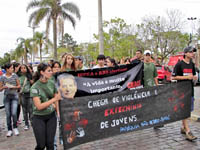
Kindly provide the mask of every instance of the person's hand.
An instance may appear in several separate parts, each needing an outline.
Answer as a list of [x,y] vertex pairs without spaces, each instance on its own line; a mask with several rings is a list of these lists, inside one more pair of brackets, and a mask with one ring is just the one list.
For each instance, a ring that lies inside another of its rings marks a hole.
[[191,73],[189,76],[188,74],[188,80],[193,80],[193,76],[194,77]]
[[77,136],[78,137],[82,137],[86,134],[85,133],[82,127],[80,127],[76,130]]
[[56,101],[61,100],[61,95],[59,91],[58,93],[56,93],[54,97],[56,100]]
[[8,89],[8,86],[4,86],[3,89]]
[[193,80],[196,81],[198,80],[198,77],[197,76],[193,76]]

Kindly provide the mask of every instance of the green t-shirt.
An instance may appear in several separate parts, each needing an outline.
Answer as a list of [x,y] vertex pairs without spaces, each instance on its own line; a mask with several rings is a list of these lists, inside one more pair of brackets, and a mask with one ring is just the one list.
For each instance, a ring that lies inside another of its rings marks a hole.
[[154,64],[152,63],[144,63],[144,87],[150,87],[155,86],[155,82],[154,78],[157,77],[157,70]]
[[[39,80],[35,82],[31,88],[30,92],[30,96],[33,97],[39,97],[41,101],[41,103],[47,102],[49,100],[54,97],[54,95],[57,91],[56,87],[53,81],[52,83],[52,80],[48,80],[48,82],[47,83],[43,83]],[[54,110],[55,112],[55,109],[52,104],[48,107],[42,110],[38,110],[34,105],[34,102],[33,104],[33,114],[36,115],[46,115],[51,114]]]
[[[22,93],[29,93],[30,91],[31,85],[29,80],[27,80],[23,89],[22,88]],[[25,78],[28,78],[24,75],[20,76],[19,78],[21,89],[23,86]]]

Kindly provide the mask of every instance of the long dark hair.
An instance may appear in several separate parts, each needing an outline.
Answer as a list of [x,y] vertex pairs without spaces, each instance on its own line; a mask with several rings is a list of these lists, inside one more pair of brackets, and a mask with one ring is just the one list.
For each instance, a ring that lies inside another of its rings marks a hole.
[[25,66],[27,71],[25,75],[29,81],[32,80],[32,75],[29,69],[28,70],[28,66],[24,64],[22,64],[19,69],[17,73],[16,73],[20,78],[23,74],[21,71],[21,67],[24,66]]
[[115,60],[116,59],[110,58],[108,58],[113,65],[114,67],[118,66]]
[[37,70],[34,74],[33,79],[35,83],[38,79],[39,81],[39,79],[41,76],[40,72],[43,71],[45,71],[49,66],[50,68],[52,67],[48,64],[44,63],[41,63],[37,66]]

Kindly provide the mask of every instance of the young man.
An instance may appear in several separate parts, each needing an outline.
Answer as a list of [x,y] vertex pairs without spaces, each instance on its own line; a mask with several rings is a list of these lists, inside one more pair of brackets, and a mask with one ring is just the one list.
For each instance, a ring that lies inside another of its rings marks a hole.
[[[173,75],[172,79],[175,80],[177,80],[179,82],[183,81],[187,81],[187,80],[191,81],[192,87],[192,92],[191,103],[192,101],[191,107],[191,111],[193,111],[194,103],[194,90],[193,81],[198,79],[197,78],[195,75],[196,74],[195,70],[195,66],[192,60],[194,54],[193,53],[196,49],[192,48],[194,47],[189,46],[184,49],[184,59],[180,61],[176,64],[172,75]],[[190,130],[187,120],[188,119],[184,119],[183,121],[182,119],[182,125],[181,132],[182,134],[186,134],[186,139],[192,141],[198,138],[194,136]]]
[[93,67],[93,69],[98,68],[102,68],[106,67],[105,64],[105,56],[101,54],[100,55],[99,54],[97,58],[98,64]]
[[149,50],[145,50],[144,55],[144,87],[150,87],[158,85],[158,81],[157,77],[158,73],[157,75],[157,70],[154,64],[154,63],[151,62],[151,51]]
[[134,58],[132,58],[131,64],[137,63],[141,62],[143,58],[142,51],[143,50],[138,50],[137,49],[136,54]]

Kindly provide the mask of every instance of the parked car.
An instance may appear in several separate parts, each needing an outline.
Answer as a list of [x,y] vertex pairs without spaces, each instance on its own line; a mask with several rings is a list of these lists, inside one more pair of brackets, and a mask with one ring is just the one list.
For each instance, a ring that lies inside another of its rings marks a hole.
[[159,83],[164,83],[171,82],[171,78],[172,72],[169,68],[168,66],[160,65],[156,65],[158,75],[158,79]]

